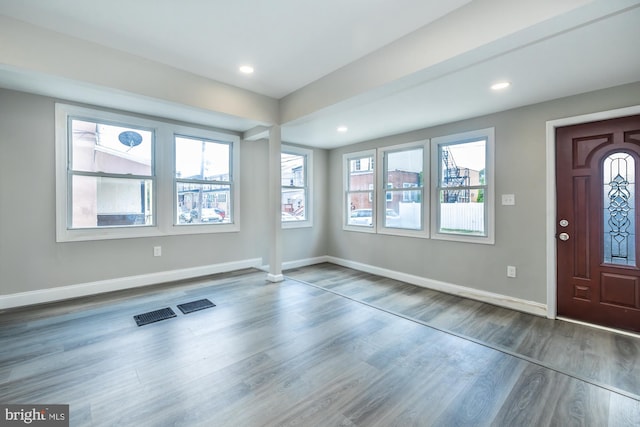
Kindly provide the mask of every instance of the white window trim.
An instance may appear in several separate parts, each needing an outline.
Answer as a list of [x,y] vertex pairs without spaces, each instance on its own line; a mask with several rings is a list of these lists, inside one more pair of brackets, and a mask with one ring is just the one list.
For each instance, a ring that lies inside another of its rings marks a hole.
[[313,176],[313,150],[295,146],[282,144],[281,148],[281,152],[296,155],[305,156],[305,196],[306,202],[305,211],[306,219],[302,221],[281,221],[282,229],[305,228],[312,227],[313,225]]
[[[376,161],[377,161],[375,149],[343,154],[343,163],[342,167],[343,179],[343,203],[342,213],[343,230],[348,231],[353,231],[367,233],[377,233],[377,206],[376,202],[377,196],[377,191],[374,187],[372,194],[373,199],[372,206],[372,227],[366,226],[352,225],[348,224],[348,219],[350,216],[351,210],[348,202],[349,182],[350,171],[349,168],[349,161],[355,158],[370,157]],[[374,174],[374,183],[377,183],[376,175],[378,166],[375,162],[372,168],[364,171],[357,170],[361,172],[366,172],[369,170]]]
[[[431,190],[429,183],[429,176],[428,169],[430,165],[429,160],[429,139],[415,142],[380,148],[378,150],[377,164],[379,165],[379,172],[376,178],[377,188],[382,189],[384,185],[386,165],[384,159],[386,153],[404,151],[419,148],[423,148],[423,193],[421,215],[422,229],[418,230],[390,227],[385,227],[384,224],[385,215],[378,215],[377,222],[378,233],[382,234],[408,237],[429,238],[429,204],[430,198],[428,194]],[[377,212],[386,212],[386,188],[384,188],[385,195],[378,197]]]
[[[495,128],[489,128],[433,138],[431,146],[431,239],[484,244],[495,244],[495,182],[494,178],[495,168],[494,156],[495,148]],[[459,234],[438,232],[438,224],[440,209],[437,187],[440,180],[440,169],[439,146],[454,143],[461,143],[476,140],[486,138],[486,150],[485,179],[487,183],[484,201],[486,208],[486,236],[470,236]]]
[[[55,144],[56,174],[56,242],[63,242],[148,237],[169,235],[235,232],[240,230],[239,179],[239,136],[195,127],[176,125],[158,120],[145,119],[123,113],[113,113],[94,108],[89,108],[66,104],[55,103],[56,140]],[[123,123],[153,129],[155,133],[154,150],[155,172],[155,198],[154,203],[155,225],[135,227],[121,227],[74,229],[68,229],[69,214],[68,195],[70,190],[67,174],[69,151],[68,117],[76,117],[108,122]],[[174,150],[173,138],[176,133],[209,139],[227,141],[231,143],[232,167],[232,190],[234,222],[230,224],[205,224],[186,227],[175,224],[176,215]]]

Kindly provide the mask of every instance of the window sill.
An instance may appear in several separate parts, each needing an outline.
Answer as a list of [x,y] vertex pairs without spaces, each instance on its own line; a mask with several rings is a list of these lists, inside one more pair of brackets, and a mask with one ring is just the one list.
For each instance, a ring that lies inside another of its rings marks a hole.
[[113,227],[115,228],[101,229],[94,228],[88,229],[82,229],[66,230],[56,235],[56,242],[60,243],[69,242],[109,240],[114,240],[135,238],[158,237],[179,235],[202,234],[211,234],[235,232],[241,231],[238,224],[217,224],[215,225],[209,225],[173,226],[166,230],[154,226],[138,227],[134,229]]
[[343,230],[346,231],[360,232],[363,233],[376,234],[377,232],[373,226],[369,227],[365,226],[343,225]]
[[456,242],[494,245],[495,243],[493,236],[468,236],[457,234],[437,233],[433,233],[431,238],[435,240],[443,240]]
[[378,231],[378,235],[379,234],[402,237],[421,238],[426,239],[430,238],[428,232],[421,230],[416,230],[393,228],[383,228]]
[[310,221],[288,221],[286,222],[282,222],[282,229],[291,229],[308,228],[312,228],[314,224]]

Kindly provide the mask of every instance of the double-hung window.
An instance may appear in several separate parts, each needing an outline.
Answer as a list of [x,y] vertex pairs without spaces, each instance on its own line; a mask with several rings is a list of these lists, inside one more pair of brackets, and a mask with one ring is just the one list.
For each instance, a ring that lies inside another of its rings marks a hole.
[[59,242],[158,236],[176,234],[208,233],[236,231],[240,228],[237,214],[238,198],[239,136],[210,130],[174,124],[170,122],[64,104],[56,104],[56,238]]
[[432,237],[438,239],[494,244],[494,210],[493,206],[494,196],[493,163],[494,128],[481,130],[432,139],[432,179],[435,185],[432,197]]
[[343,155],[344,192],[344,229],[394,235],[490,244],[494,244],[494,127],[411,143]]
[[425,142],[408,144],[379,149],[379,161],[383,166],[381,188],[385,188],[385,197],[379,199],[383,202],[379,205],[379,212],[385,212],[381,215],[380,232],[393,234],[410,235],[421,237],[428,237],[425,222],[425,192],[428,187],[425,179],[424,166],[428,164],[427,158],[428,152]]
[[232,185],[232,151],[230,142],[212,140],[190,136],[174,135],[175,149],[175,195],[177,206],[175,222],[179,225],[213,224],[232,223],[233,215],[233,207],[231,203]]
[[155,196],[154,155],[154,130],[136,127],[126,124],[117,124],[76,117],[69,117],[69,127],[71,131],[69,137],[68,182],[70,189],[70,209],[69,225],[72,229],[118,227],[140,227],[155,225],[154,200]]
[[56,241],[86,240],[128,237],[138,237],[154,235],[158,226],[158,187],[156,155],[157,143],[157,129],[152,121],[69,105],[56,104]]
[[283,145],[281,155],[281,216],[283,228],[292,228],[303,227],[312,225],[312,210],[311,206],[312,198],[312,178],[313,172],[312,167],[313,163],[312,154],[312,150],[291,146]]
[[376,180],[374,159],[376,154],[375,150],[366,151],[346,154],[343,158],[343,170],[345,170],[345,180],[344,184],[345,192],[345,229],[349,229],[363,231],[374,231],[376,218],[375,195],[375,186]]

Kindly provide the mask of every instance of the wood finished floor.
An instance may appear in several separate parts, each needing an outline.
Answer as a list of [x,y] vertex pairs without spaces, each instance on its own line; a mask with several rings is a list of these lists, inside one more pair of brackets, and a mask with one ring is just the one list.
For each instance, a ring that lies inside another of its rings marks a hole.
[[[264,272],[247,270],[180,283],[110,294],[22,310],[0,313],[0,403],[70,403],[71,426],[449,426],[460,425],[481,426],[635,426],[640,425],[640,401],[519,357],[378,309],[290,278],[279,284],[267,283]],[[329,264],[286,272],[290,276],[324,286],[351,290],[399,311],[404,308],[425,314],[432,309],[428,320],[446,323],[448,329],[465,328],[510,343],[537,354],[556,354],[594,372],[603,369],[595,348],[607,340],[594,330],[581,352],[561,352],[548,336],[558,333],[573,339],[579,332],[564,329],[572,324],[558,323],[559,330],[535,332],[532,325],[522,337],[520,328],[508,333],[510,326],[533,322],[516,312],[499,312],[489,325],[477,326],[471,316],[488,314],[494,308],[478,307],[474,301],[455,300],[442,308],[449,296],[435,293],[432,300],[423,300],[422,289],[403,286],[394,299],[397,283],[386,283],[387,295],[365,294],[387,281]],[[615,363],[627,373],[637,369],[638,342],[627,337],[609,346],[612,352],[622,353]],[[179,314],[176,318],[137,328],[132,315],[168,306]],[[218,306],[184,316],[175,305],[206,297]]]
[[640,338],[564,321],[556,321],[476,301],[418,287],[398,281],[331,264],[320,264],[286,272],[289,277],[308,282],[325,289],[420,322],[424,324],[489,346],[617,391],[640,400]]

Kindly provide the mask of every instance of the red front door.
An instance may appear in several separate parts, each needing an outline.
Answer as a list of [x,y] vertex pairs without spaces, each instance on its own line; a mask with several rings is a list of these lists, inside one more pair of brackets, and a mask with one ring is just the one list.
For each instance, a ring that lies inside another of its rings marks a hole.
[[615,328],[640,331],[640,260],[638,256],[640,223],[638,179],[640,175],[640,115],[558,128],[556,132],[557,250],[557,291],[558,315]]

